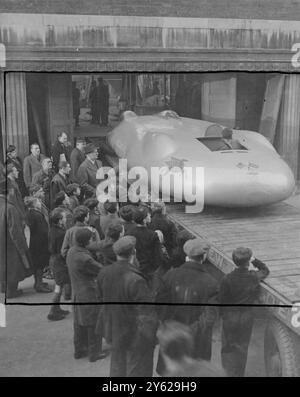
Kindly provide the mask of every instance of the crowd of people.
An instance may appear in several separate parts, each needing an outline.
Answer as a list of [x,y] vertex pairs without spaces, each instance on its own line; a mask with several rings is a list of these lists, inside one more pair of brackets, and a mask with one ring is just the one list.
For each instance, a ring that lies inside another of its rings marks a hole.
[[[177,227],[167,216],[164,202],[99,202],[96,196],[96,172],[103,164],[98,158],[97,147],[79,138],[73,151],[69,150],[67,133],[58,134],[50,158],[41,154],[38,143],[33,143],[30,148],[31,154],[22,161],[18,158],[16,146],[8,146],[6,165],[1,167],[0,184],[0,219],[2,230],[0,267],[1,292],[10,300],[23,294],[18,287],[19,282],[33,275],[35,292],[53,294],[51,307],[47,317],[50,322],[64,320],[70,313],[59,306],[63,294],[66,301],[72,300],[74,310],[74,359],[87,357],[91,363],[110,355],[110,376],[153,376],[154,350],[159,343],[159,352],[156,370],[160,376],[244,376],[254,317],[251,306],[258,297],[260,281],[269,275],[267,265],[255,258],[249,248],[237,247],[231,256],[237,268],[220,281],[211,274],[211,265],[207,258],[210,247],[204,241]],[[223,319],[221,365],[211,363],[214,324],[220,315]],[[44,278],[46,268],[54,280],[54,289]],[[109,351],[102,349],[103,338],[109,346]],[[255,269],[249,269],[250,263]]]

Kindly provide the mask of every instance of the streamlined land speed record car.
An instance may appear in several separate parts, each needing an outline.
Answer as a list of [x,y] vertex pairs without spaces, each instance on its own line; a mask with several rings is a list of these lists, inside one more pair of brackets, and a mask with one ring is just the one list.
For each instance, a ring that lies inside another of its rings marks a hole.
[[[246,130],[231,130],[232,140],[224,139],[224,133],[228,128],[211,122],[181,117],[172,111],[167,110],[154,115],[138,116],[132,111],[124,112],[123,119],[118,126],[111,131],[108,136],[108,143],[118,157],[127,160],[128,168],[139,166],[144,167],[151,176],[151,167],[169,167],[171,173],[174,166],[179,167],[184,170],[184,167],[204,167],[204,204],[228,207],[249,207],[269,204],[284,200],[292,194],[295,188],[295,181],[292,171],[286,163],[279,155],[269,141],[261,134]],[[175,199],[178,191],[171,187],[171,193]],[[193,184],[201,183],[194,178]]]

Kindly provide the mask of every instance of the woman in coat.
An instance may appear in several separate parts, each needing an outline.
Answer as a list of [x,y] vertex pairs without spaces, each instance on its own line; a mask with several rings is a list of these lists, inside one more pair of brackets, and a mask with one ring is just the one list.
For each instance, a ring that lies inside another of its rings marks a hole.
[[43,282],[42,280],[44,268],[48,266],[49,261],[48,240],[49,226],[44,216],[41,211],[41,204],[40,200],[34,197],[27,197],[25,200],[25,205],[27,208],[27,221],[30,231],[30,240],[29,249],[32,261],[34,271],[35,281],[34,287],[37,292],[47,293],[52,291],[48,284]]

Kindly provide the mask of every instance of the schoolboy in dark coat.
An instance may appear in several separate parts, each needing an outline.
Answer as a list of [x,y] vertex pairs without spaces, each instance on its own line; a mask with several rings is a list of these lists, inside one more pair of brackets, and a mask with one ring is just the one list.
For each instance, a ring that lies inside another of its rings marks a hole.
[[[233,251],[232,258],[237,268],[225,276],[221,282],[219,298],[219,302],[228,306],[223,306],[221,312],[223,321],[222,338],[222,348],[221,352],[222,364],[228,376],[233,377],[240,377],[244,376],[247,360],[248,348],[252,332],[254,317],[253,309],[251,305],[258,299],[260,290],[260,282],[269,275],[269,268],[261,261],[252,257],[252,252],[249,248],[239,247]],[[250,261],[257,270],[249,270]],[[245,306],[229,306],[231,305],[247,305]]]
[[[83,357],[87,354],[91,363],[106,356],[100,353],[101,345],[99,336],[96,335],[95,330],[98,314],[98,308],[93,302],[97,303],[97,289],[96,278],[102,266],[100,263],[95,260],[87,248],[88,244],[92,242],[93,234],[90,230],[83,228],[79,228],[76,233],[75,237],[76,245],[70,248],[67,255],[66,261],[68,268],[71,281],[73,295],[74,309],[74,358],[77,359]],[[76,303],[87,303],[84,305],[76,305]]]

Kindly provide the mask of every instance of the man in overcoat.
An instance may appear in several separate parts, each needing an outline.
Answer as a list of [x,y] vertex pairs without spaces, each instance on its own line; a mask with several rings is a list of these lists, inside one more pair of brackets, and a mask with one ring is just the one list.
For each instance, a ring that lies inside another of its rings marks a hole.
[[54,206],[54,200],[57,194],[62,191],[66,192],[67,187],[70,183],[70,179],[69,176],[71,169],[70,165],[67,161],[63,161],[59,163],[59,169],[58,173],[54,176],[51,182],[50,189],[51,195],[50,193],[51,201],[51,207],[53,210]]
[[80,137],[76,139],[76,146],[72,151],[70,156],[71,174],[71,178],[73,182],[78,182],[77,174],[78,170],[78,169],[81,164],[85,159],[85,154],[84,149],[86,145],[86,141],[85,138],[80,138]]
[[53,163],[53,167],[56,174],[59,170],[59,163],[63,161],[67,161],[68,162],[70,161],[69,156],[69,152],[67,147],[66,144],[68,140],[68,137],[66,133],[62,131],[57,134],[57,138],[52,147],[51,152]]
[[[76,245],[71,247],[67,255],[66,261],[68,268],[71,281],[73,295],[74,309],[74,358],[78,359],[87,355],[90,362],[94,362],[106,356],[100,352],[101,347],[100,338],[95,332],[98,313],[97,305],[92,303],[97,301],[97,287],[96,278],[102,266],[100,263],[93,259],[92,255],[87,248],[93,237],[93,233],[89,230],[85,228],[79,228],[75,235]],[[76,305],[76,303],[87,303],[84,305]]]
[[113,248],[117,257],[117,262],[103,268],[98,275],[98,283],[100,295],[100,301],[105,302],[118,302],[114,305],[105,305],[100,307],[104,310],[100,310],[99,322],[102,326],[102,333],[108,343],[111,343],[111,354],[110,377],[148,377],[152,376],[153,366],[153,355],[155,344],[155,338],[157,327],[157,319],[154,311],[152,305],[144,305],[142,304],[152,302],[152,293],[144,276],[135,265],[135,249],[136,239],[132,236],[126,236],[121,238],[114,244]]
[[100,118],[99,116],[100,124],[100,125],[105,126],[109,125],[108,124],[109,106],[109,87],[107,83],[100,77],[99,79],[98,77],[97,96],[97,100],[100,112]]
[[[213,306],[201,306],[204,304],[216,304],[218,300],[218,282],[208,273],[207,268],[204,264],[209,248],[201,239],[193,239],[186,242],[184,246],[184,250],[187,256],[186,262],[179,267],[168,271],[164,276],[158,292],[157,301],[161,303],[169,303],[173,306],[166,306],[160,313],[162,320],[174,320],[189,326],[195,338],[195,342],[194,357],[206,360],[211,360],[212,332],[213,326],[217,316],[217,309]],[[187,304],[184,307],[175,305],[176,303]],[[195,304],[203,304],[200,306],[191,306],[190,303]],[[157,370],[161,372],[160,364]]]
[[29,251],[24,233],[24,229],[21,216],[19,211],[16,207],[14,203],[7,194],[7,188],[5,179],[0,181],[0,230],[2,231],[0,234],[0,276],[1,292],[6,294],[6,298],[14,298],[19,296],[22,294],[22,290],[18,289],[18,283],[28,277],[32,275],[32,267],[30,261]]
[[97,159],[98,155],[97,147],[93,144],[88,144],[85,148],[86,159],[79,166],[77,175],[78,181],[81,187],[89,189],[95,191],[96,188],[99,182],[96,178],[97,172],[102,165],[101,161]]
[[34,174],[43,168],[41,163],[42,161],[45,157],[44,155],[40,153],[40,148],[38,144],[37,143],[33,143],[30,147],[31,154],[25,157],[23,165],[23,171],[24,181],[27,188],[28,190],[32,183],[32,179]]

